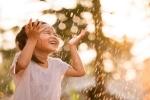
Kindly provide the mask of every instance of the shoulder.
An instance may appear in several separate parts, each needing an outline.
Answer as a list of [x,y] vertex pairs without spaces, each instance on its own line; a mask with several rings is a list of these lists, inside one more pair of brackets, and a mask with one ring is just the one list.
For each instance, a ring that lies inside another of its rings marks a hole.
[[19,52],[15,53],[14,58],[15,59],[17,59],[19,56],[21,52],[20,50]]
[[20,51],[15,54],[18,55],[22,52]]
[[16,53],[15,56],[19,56],[21,52],[22,51],[20,51]]

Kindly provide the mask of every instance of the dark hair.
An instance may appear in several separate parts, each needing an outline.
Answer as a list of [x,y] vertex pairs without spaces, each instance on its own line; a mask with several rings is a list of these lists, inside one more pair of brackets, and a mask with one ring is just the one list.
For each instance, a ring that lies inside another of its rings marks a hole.
[[[21,30],[17,35],[15,41],[15,42],[21,51],[22,51],[26,44],[26,42],[28,38],[25,31],[25,26],[27,25],[23,26]],[[42,60],[41,62],[33,53],[31,60],[35,61],[34,62],[43,64]],[[46,22],[42,22],[42,24],[48,24]],[[32,22],[32,26],[34,23],[36,22]],[[38,21],[38,23],[37,26],[39,23]]]

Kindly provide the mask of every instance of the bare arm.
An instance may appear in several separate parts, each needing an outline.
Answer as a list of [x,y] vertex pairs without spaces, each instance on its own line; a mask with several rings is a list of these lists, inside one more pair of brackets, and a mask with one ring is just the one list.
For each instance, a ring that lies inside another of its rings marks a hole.
[[27,34],[28,39],[25,46],[19,56],[16,63],[15,72],[17,73],[21,70],[22,70],[26,69],[31,60],[34,49],[37,42],[37,38],[38,40],[40,33],[46,28],[44,28],[40,30],[40,25],[41,27],[42,22],[39,23],[37,27],[38,20],[37,19],[33,26],[32,25],[32,19],[30,19],[29,24],[25,26],[26,36]]
[[79,36],[74,36],[69,42],[70,51],[72,59],[72,67],[70,66],[67,70],[65,74],[67,76],[73,76],[77,77],[85,75],[85,71],[81,60],[77,52],[76,47],[77,43],[83,38],[86,32],[86,29],[82,31],[81,34],[77,35]]
[[21,70],[26,69],[28,65],[31,60],[31,59],[33,52],[36,42],[36,41],[28,39],[26,44],[24,48],[20,54],[17,60],[16,65],[16,71],[15,72],[17,73]]

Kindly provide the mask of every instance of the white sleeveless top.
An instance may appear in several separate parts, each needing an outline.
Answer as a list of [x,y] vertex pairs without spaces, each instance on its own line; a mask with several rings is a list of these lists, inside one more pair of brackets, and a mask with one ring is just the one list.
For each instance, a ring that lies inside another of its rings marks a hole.
[[16,89],[15,88],[14,99],[12,100],[60,100],[61,92],[61,82],[67,69],[70,65],[62,61],[61,59],[57,58],[48,58],[48,68],[43,68],[39,66],[39,65],[32,61],[30,63],[26,69],[25,70],[21,70],[19,73],[15,74],[15,64],[20,53],[20,52],[16,54],[13,62],[12,65],[10,72],[12,76]]

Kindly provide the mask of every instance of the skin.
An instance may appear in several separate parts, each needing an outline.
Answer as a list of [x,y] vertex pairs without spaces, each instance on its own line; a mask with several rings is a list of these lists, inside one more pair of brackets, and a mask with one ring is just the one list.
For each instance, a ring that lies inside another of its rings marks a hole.
[[[59,43],[58,37],[53,28],[47,24],[43,24],[43,26],[41,21],[38,25],[37,27],[38,20],[37,19],[35,23],[32,27],[32,20],[31,18],[29,22],[26,26],[25,29],[28,39],[25,46],[22,51],[17,60],[15,70],[17,74],[20,70],[23,70],[27,68],[29,63],[30,63],[33,52],[37,57],[37,58],[43,62],[45,63],[43,64],[39,64],[41,67],[46,68],[48,67],[47,59],[49,54],[54,52],[57,50]],[[65,74],[66,76],[70,76],[77,77],[85,75],[85,73],[83,65],[81,60],[77,52],[76,47],[76,46],[81,39],[83,38],[86,33],[86,29],[85,28],[78,36],[74,36],[68,43],[70,50],[72,61],[72,65],[68,67],[68,68]],[[55,44],[51,44],[51,42],[55,42]],[[26,56],[27,55],[29,56]]]

